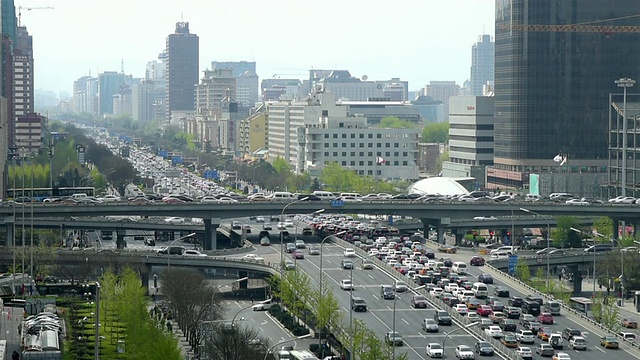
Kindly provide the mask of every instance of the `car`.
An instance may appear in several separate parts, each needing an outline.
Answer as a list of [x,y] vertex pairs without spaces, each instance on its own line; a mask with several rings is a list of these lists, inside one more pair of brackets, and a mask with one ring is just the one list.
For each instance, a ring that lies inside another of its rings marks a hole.
[[449,315],[447,311],[441,310],[436,310],[434,314],[434,319],[438,324],[439,325],[451,325],[452,323],[451,317]]
[[300,250],[294,250],[292,253],[292,257],[295,259],[304,259],[304,253]]
[[365,312],[367,311],[367,305],[365,301],[365,300],[360,297],[353,297],[352,295],[351,300],[351,307],[353,311],[358,312],[360,311]]
[[468,309],[466,305],[464,304],[456,304],[454,308],[455,311],[462,316],[464,316],[468,313]]
[[504,335],[503,331],[501,330],[499,326],[495,325],[492,325],[485,329],[485,333],[489,336],[495,338],[502,338]]
[[390,331],[385,334],[385,342],[390,345],[395,346],[402,346],[403,344],[403,340],[402,335],[401,335],[397,332]]
[[272,230],[273,228],[269,223],[265,222],[263,225],[263,230]]
[[310,246],[308,249],[308,254],[311,255],[320,255],[320,248],[316,246]]
[[350,259],[342,259],[341,264],[341,268],[344,269],[353,269],[353,261]]
[[633,329],[637,329],[638,327],[638,323],[635,319],[631,318],[624,318],[622,321],[622,325],[624,328]]
[[560,333],[551,333],[548,338],[548,343],[555,349],[563,349],[564,345],[564,341]]
[[181,217],[169,217],[164,219],[165,223],[170,224],[183,224],[185,223],[185,219]]
[[344,279],[340,281],[340,286],[342,290],[354,290],[354,287],[352,281],[349,279]]
[[510,307],[506,307],[503,311],[507,317],[508,318],[515,319],[519,319],[521,315],[521,309],[517,307],[509,306]]
[[273,305],[273,304],[269,299],[268,301],[262,302],[259,303],[252,306],[252,311],[265,311],[270,310]]
[[536,321],[528,321],[523,324],[524,329],[525,328],[530,330],[536,334],[543,328],[543,325],[540,323]]
[[364,270],[370,270],[374,269],[374,265],[371,261],[364,259],[361,263],[361,268]]
[[554,354],[552,358],[552,360],[571,360],[571,358],[569,354],[564,352],[559,352],[555,354]]
[[489,315],[489,319],[494,323],[498,323],[505,318],[505,317],[504,313],[498,311],[494,311]]
[[569,347],[574,350],[587,350],[587,343],[585,338],[581,336],[575,336],[569,340]]
[[544,357],[550,357],[554,355],[555,351],[551,345],[545,343],[541,343],[536,346],[535,349],[536,354],[537,354]]
[[493,325],[493,322],[489,319],[484,318],[480,318],[479,323],[480,325],[480,329],[483,331],[487,329],[488,327]]
[[260,222],[264,223],[265,221],[265,220],[264,216],[257,216],[255,220],[256,222]]
[[423,320],[422,325],[422,330],[426,332],[437,332],[439,331],[439,327],[437,322],[433,319],[428,318]]
[[490,305],[481,305],[481,306],[476,309],[476,310],[480,316],[488,317],[493,311]]
[[636,336],[634,333],[628,332],[618,332],[617,334],[624,340],[628,341],[635,342],[636,338]]
[[494,295],[500,297],[509,297],[510,295],[509,289],[505,287],[501,286],[496,286],[494,289]]
[[426,355],[427,355],[431,358],[443,358],[444,356],[444,350],[442,346],[438,343],[428,343],[426,347]]
[[517,296],[511,296],[508,301],[508,305],[510,306],[517,307],[521,307],[524,301],[525,300],[521,297]]
[[494,355],[494,351],[493,347],[489,342],[485,341],[477,341],[474,347],[474,352],[479,355],[482,356],[492,356]]
[[553,325],[554,324],[554,320],[552,315],[550,314],[552,313],[544,312],[539,315],[538,315],[537,319],[540,323],[545,324]]
[[380,297],[383,299],[395,299],[395,293],[392,286],[390,285],[381,285]]
[[479,306],[481,306],[480,300],[474,297],[470,297],[472,298],[468,298],[465,304],[469,310],[477,310]]
[[504,306],[502,302],[498,301],[493,301],[490,306],[491,306],[494,312],[501,312],[504,310]]
[[481,257],[477,256],[473,256],[470,260],[470,265],[473,266],[483,266],[485,263],[485,259]]
[[285,248],[285,252],[288,253],[293,253],[296,249],[295,244],[293,243],[286,243]]
[[453,254],[457,253],[458,249],[456,246],[444,244],[438,247],[438,251],[446,253]]
[[399,280],[395,280],[393,287],[396,292],[404,292],[408,290],[408,287],[404,281]]
[[600,345],[605,348],[613,349],[617,349],[619,348],[619,344],[618,339],[614,336],[605,336],[600,338]]
[[207,257],[207,254],[204,254],[197,250],[191,249],[186,249],[182,254],[182,256],[195,257]]
[[351,257],[355,257],[356,255],[355,250],[352,248],[346,248],[343,253],[344,257],[350,258]]
[[283,262],[283,268],[286,270],[293,270],[296,268],[296,264],[291,260],[287,258],[285,258]]
[[455,349],[455,356],[459,359],[469,359],[471,360],[475,359],[475,355],[471,348],[469,346],[465,345],[458,345]]
[[552,333],[552,329],[548,327],[542,327],[538,330],[537,335],[537,337],[544,341],[548,341],[549,338]]
[[516,349],[516,353],[519,357],[520,358],[524,360],[530,360],[533,358],[533,354],[531,349],[529,347],[525,347],[519,346]]
[[307,248],[306,247],[306,245],[304,241],[299,239],[300,240],[296,240],[294,244],[295,244],[296,248],[301,249]]
[[567,340],[570,341],[573,337],[578,336],[582,336],[582,332],[580,330],[576,329],[569,328],[565,328],[562,332],[562,337]]
[[470,321],[474,322],[479,320],[480,318],[480,316],[476,312],[471,311],[467,313],[467,317]]
[[517,330],[517,326],[514,320],[504,318],[506,319],[501,320],[499,324],[500,328],[506,333],[507,332],[514,332]]
[[255,254],[247,254],[242,257],[243,261],[244,260],[263,263],[265,259]]
[[416,294],[414,296],[413,294],[411,301],[411,305],[415,308],[427,308],[427,301],[425,296]]
[[525,322],[529,322],[534,321],[536,320],[534,316],[530,314],[522,313],[520,317],[520,325],[524,325]]
[[515,333],[516,339],[521,343],[526,343],[533,344],[535,341],[535,337],[532,331],[524,329],[521,329]]
[[265,237],[267,236],[260,238],[260,245],[263,246],[268,246],[270,245],[270,241],[269,237]]
[[480,274],[478,277],[478,282],[481,282],[487,284],[493,284],[493,277],[489,274]]
[[516,348],[518,347],[518,343],[514,334],[509,332],[508,333],[504,333],[504,335],[500,340],[503,345],[508,348]]

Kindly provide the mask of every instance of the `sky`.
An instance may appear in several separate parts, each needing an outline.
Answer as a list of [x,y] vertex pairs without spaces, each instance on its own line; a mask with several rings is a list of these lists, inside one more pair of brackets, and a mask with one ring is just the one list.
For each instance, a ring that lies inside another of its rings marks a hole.
[[[256,61],[259,78],[308,78],[308,69],[345,69],[358,78],[366,74],[369,80],[385,80],[396,77],[409,81],[409,90],[418,90],[432,80],[454,80],[460,85],[469,78],[472,46],[482,33],[494,35],[494,0],[326,0],[318,1],[294,0],[46,0],[15,0],[16,10],[22,5],[21,22],[33,37],[36,89],[72,92],[73,81],[80,77],[106,71],[119,71],[124,60],[124,73],[143,78],[146,64],[164,50],[167,35],[174,32],[176,21],[188,21],[191,31],[200,37],[200,71],[211,68],[211,61]],[[55,8],[51,10],[26,9],[46,6]]]

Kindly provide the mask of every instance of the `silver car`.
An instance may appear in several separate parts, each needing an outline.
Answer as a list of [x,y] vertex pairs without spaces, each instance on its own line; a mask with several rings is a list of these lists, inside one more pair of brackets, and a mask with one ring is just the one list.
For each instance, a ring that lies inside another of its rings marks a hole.
[[428,318],[423,320],[422,325],[422,330],[426,332],[437,332],[439,331],[439,327],[437,323],[434,319],[433,319]]

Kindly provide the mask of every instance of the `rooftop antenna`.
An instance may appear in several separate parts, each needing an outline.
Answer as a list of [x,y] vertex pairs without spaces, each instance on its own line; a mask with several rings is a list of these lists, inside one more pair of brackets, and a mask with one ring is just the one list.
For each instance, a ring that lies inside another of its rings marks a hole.
[[124,61],[122,57],[121,62],[121,73],[124,74]]
[[181,11],[181,22],[183,22],[183,11]]

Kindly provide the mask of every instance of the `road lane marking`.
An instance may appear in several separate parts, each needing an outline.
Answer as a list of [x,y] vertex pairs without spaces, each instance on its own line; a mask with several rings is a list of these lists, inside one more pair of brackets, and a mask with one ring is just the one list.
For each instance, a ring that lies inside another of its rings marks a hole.
[[374,277],[370,274],[367,275],[372,279],[374,279]]
[[401,319],[405,324],[410,325],[409,322],[408,323],[405,319]]
[[594,348],[604,353],[606,353],[605,350],[595,346],[592,348]]

